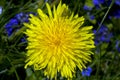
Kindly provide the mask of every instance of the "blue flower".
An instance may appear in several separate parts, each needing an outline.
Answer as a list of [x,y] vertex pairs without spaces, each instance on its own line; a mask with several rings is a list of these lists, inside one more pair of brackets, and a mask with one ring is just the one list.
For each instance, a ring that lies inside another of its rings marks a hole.
[[104,0],[92,0],[93,3],[97,9],[100,9],[100,5],[104,3],[106,1]]
[[29,19],[29,14],[31,13],[24,13],[22,12],[18,14],[14,17],[20,21],[20,23],[27,22],[29,22],[28,17]]
[[80,73],[82,73],[82,76],[88,76],[89,77],[91,75],[92,69],[93,68],[89,67],[85,69],[82,69],[84,70]]
[[94,20],[95,18],[95,16],[89,12],[87,14],[90,20]]
[[[112,0],[108,0],[101,3],[102,4],[106,4],[107,6],[111,6],[110,5],[112,2]],[[115,3],[113,4],[120,6],[120,0],[115,0]]]
[[19,23],[20,22],[16,19],[14,18],[10,20],[5,26],[8,36],[10,36],[11,35],[13,31],[13,27],[17,26]]
[[33,12],[29,13],[24,13],[23,12],[16,14],[12,19],[11,18],[7,24],[6,22],[5,28],[8,35],[8,36],[12,36],[10,35],[15,31],[19,30],[24,22],[29,22],[28,17],[29,19],[29,14],[30,14]]
[[115,47],[118,52],[120,52],[120,40],[117,40],[116,43]]
[[19,20],[20,22],[23,17],[24,17],[24,13],[22,12],[20,13],[15,15],[15,18]]
[[103,42],[108,42],[106,43],[110,42],[110,40],[113,36],[112,32],[111,34],[108,28],[106,26],[102,25],[97,33],[97,30],[93,30],[93,31],[95,35],[95,45],[97,45]]
[[112,15],[113,16],[116,18],[120,18],[120,9],[116,10],[116,11],[111,13],[109,17],[111,20]]
[[93,4],[95,5],[99,5],[105,2],[105,0],[93,0]]
[[120,0],[115,0],[115,4],[120,6]]
[[[111,11],[110,9],[110,11],[108,15],[108,18],[111,19],[111,17],[120,18],[120,9],[119,8],[120,4],[120,0],[115,0],[114,6],[113,4]],[[101,5],[103,7],[109,7],[112,1],[113,0],[106,0],[108,1],[102,0],[93,0],[93,3],[96,9],[101,9]],[[114,7],[115,7],[115,8],[114,9]]]
[[83,9],[86,10],[87,10],[91,11],[92,9],[92,7],[85,5],[84,5]]
[[94,15],[90,15],[90,20],[94,20],[95,18],[95,16]]
[[1,5],[0,7],[0,14],[2,14],[2,10],[3,12]]
[[[24,22],[29,22],[28,17],[29,19],[29,14],[32,14],[37,15],[35,13],[31,12],[25,13],[21,12],[21,13],[16,14],[13,18],[8,21],[8,24],[7,22],[5,26],[6,32],[9,38],[11,36],[13,32],[17,32],[23,25]],[[24,34],[23,38],[20,39],[21,42],[25,42],[26,41],[26,37]]]

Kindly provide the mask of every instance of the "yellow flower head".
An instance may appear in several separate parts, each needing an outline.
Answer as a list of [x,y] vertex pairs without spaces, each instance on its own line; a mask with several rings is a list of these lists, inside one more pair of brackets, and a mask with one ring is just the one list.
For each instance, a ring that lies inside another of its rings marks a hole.
[[76,67],[77,67],[82,71],[83,67],[84,69],[86,63],[91,61],[90,56],[92,54],[94,54],[89,50],[95,47],[94,44],[93,38],[94,38],[92,31],[91,33],[92,26],[81,27],[81,26],[84,22],[84,18],[82,17],[78,17],[78,15],[74,15],[73,12],[70,16],[65,13],[68,12],[68,6],[65,5],[60,2],[56,9],[55,5],[53,8],[53,10],[52,12],[50,6],[47,2],[46,4],[48,12],[48,15],[46,14],[40,9],[37,10],[39,15],[37,16],[35,16],[31,14],[30,23],[24,23],[24,24],[27,28],[26,32],[24,33],[28,36],[27,41],[28,39],[27,54],[27,58],[25,68],[26,68],[29,66],[33,65],[35,70],[39,70],[43,69],[44,71],[44,75],[48,77],[49,78],[56,78],[54,77],[57,76],[58,71],[61,75],[61,76],[69,79],[72,78],[75,73]]

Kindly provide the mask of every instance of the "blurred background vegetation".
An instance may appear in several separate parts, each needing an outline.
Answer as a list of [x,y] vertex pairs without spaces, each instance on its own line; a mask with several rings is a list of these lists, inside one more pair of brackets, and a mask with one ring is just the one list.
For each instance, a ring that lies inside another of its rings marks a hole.
[[[120,80],[120,29],[120,0],[63,0],[62,3],[64,3],[68,5],[70,10],[76,14],[77,14],[78,12],[79,16],[84,16],[86,20],[85,21],[84,25],[91,25],[95,28],[93,28],[93,32],[95,35],[95,40],[94,38],[96,48],[92,51],[96,54],[90,57],[93,59],[91,63],[87,64],[88,69],[84,69],[81,73],[78,69],[75,75],[77,76],[72,79],[75,80]],[[36,15],[37,8],[41,8],[45,13],[46,11],[45,3],[48,2],[51,6],[59,4],[59,0],[0,0],[0,80],[49,80],[43,75],[43,71],[35,71],[31,68],[24,69],[25,61],[26,50],[25,48],[27,45],[26,36],[22,33],[25,29],[23,25],[24,22],[29,22],[28,17],[29,19],[29,14],[33,14]],[[63,78],[58,75],[58,80],[67,80]]]

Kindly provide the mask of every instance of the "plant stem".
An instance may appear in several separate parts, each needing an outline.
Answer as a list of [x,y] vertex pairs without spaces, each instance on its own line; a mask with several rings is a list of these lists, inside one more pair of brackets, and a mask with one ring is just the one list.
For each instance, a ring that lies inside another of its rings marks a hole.
[[17,80],[21,80],[20,79],[15,68],[15,67],[11,62],[11,61],[7,56],[7,58],[11,65],[14,69],[14,70]]
[[[100,23],[100,24],[96,32],[97,33],[98,32],[100,28],[107,16],[109,12],[115,1],[116,0],[112,0],[112,1],[109,7],[108,8],[108,9],[105,14],[101,22]],[[96,77],[98,80],[98,77],[100,69],[98,68],[100,68],[101,60],[101,51],[98,55],[98,63],[97,68]]]
[[109,12],[115,1],[116,0],[112,0],[112,1],[109,7],[108,8],[108,9],[105,14],[100,24],[99,25],[99,26],[96,32],[97,33],[103,23],[107,16]]

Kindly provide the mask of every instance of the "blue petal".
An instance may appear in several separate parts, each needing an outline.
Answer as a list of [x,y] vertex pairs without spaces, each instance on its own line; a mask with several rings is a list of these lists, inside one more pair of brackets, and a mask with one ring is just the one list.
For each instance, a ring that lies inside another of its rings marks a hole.
[[90,15],[90,20],[94,20],[95,18],[95,16],[94,15]]
[[16,19],[21,20],[21,19],[24,14],[23,12],[16,14],[15,17]]
[[106,0],[99,0],[99,1],[102,5],[105,1]]
[[114,12],[114,17],[116,18],[120,18],[120,10],[116,10],[115,14]]
[[87,10],[91,11],[92,9],[93,8],[86,5],[84,5],[83,9],[86,10]]
[[13,18],[13,20],[12,18],[9,22],[9,24],[14,25],[18,25],[18,20]]
[[115,0],[115,4],[120,6],[120,0]]
[[82,76],[90,76],[91,72],[92,72],[92,68],[90,67],[87,68],[82,70],[84,71],[80,72],[82,73]]
[[100,5],[99,0],[93,0],[93,4],[95,5],[99,5],[99,3]]
[[1,15],[3,11],[1,5],[0,8],[0,13]]

